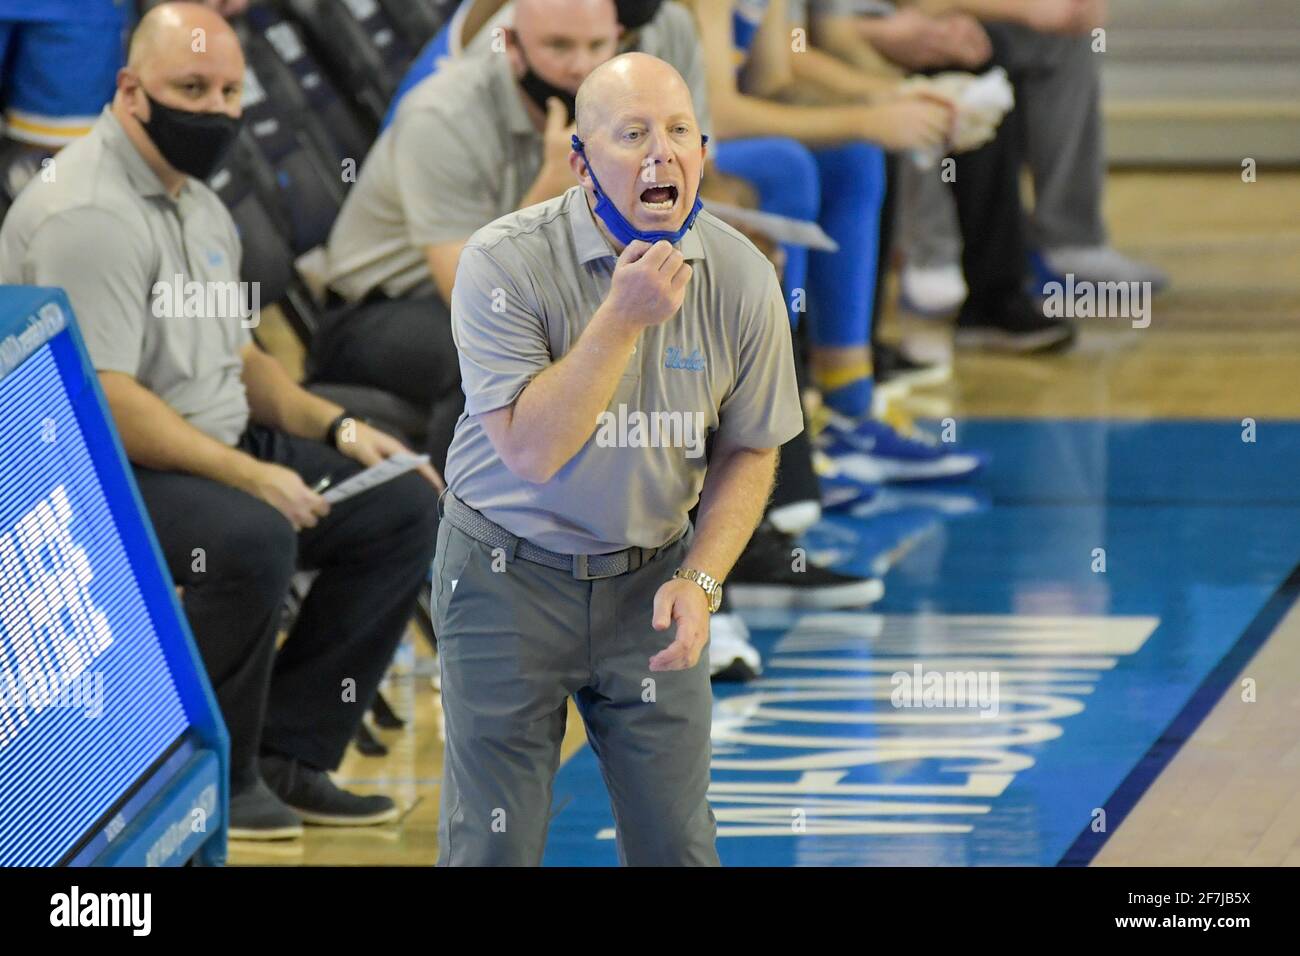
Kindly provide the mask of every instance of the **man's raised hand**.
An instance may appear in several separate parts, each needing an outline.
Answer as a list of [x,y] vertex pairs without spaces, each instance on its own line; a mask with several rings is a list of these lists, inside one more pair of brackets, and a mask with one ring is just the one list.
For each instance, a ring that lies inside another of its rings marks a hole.
[[638,239],[626,245],[615,266],[610,291],[605,304],[613,314],[623,321],[640,328],[663,324],[681,308],[692,269],[681,253],[664,239],[651,245]]

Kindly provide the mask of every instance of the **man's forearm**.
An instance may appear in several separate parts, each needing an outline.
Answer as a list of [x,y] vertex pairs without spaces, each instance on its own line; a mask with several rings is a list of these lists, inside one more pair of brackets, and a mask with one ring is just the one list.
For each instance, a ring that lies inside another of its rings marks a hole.
[[253,420],[296,436],[321,441],[330,424],[343,410],[340,406],[307,391],[297,384],[277,361],[250,343],[243,352],[243,380]]
[[445,304],[450,304],[459,257],[466,240],[457,240],[424,246],[427,267],[440,297]]
[[855,65],[851,65],[819,49],[811,48],[793,57],[794,73],[797,81],[802,84],[809,83],[845,101],[867,102],[879,95],[893,90],[897,85],[897,79],[878,75],[871,75]]
[[160,471],[177,471],[192,474],[235,487],[244,487],[257,462],[252,457],[213,438],[191,425],[159,397],[124,373],[100,372],[99,378],[117,430],[129,460],[135,465]]
[[498,448],[512,471],[529,481],[546,482],[577,454],[595,430],[600,413],[605,411],[631,356],[640,331],[607,314],[602,305],[567,355],[535,376],[509,409],[504,434],[505,452]]
[[763,517],[773,486],[779,450],[738,448],[730,451],[715,449],[702,490],[695,537],[685,561],[686,566],[706,573],[721,581],[725,579],[749,541]]
[[965,12],[979,19],[988,20],[1027,23],[1031,18],[1031,9],[1035,0],[915,0],[906,4],[933,16],[955,11]]
[[557,169],[551,169],[544,164],[526,193],[516,208],[520,210],[563,194],[575,181],[572,173],[567,166]]
[[723,94],[723,99],[713,99],[714,124],[720,139],[727,139],[771,135],[772,129],[780,129],[784,135],[812,145],[832,144],[866,138],[866,131],[870,125],[870,106],[863,104],[820,106],[795,106],[763,100],[730,91]]
[[812,25],[814,42],[826,52],[875,76],[897,81],[904,72],[874,48],[870,41],[870,28],[881,18],[852,16],[826,16],[814,18]]

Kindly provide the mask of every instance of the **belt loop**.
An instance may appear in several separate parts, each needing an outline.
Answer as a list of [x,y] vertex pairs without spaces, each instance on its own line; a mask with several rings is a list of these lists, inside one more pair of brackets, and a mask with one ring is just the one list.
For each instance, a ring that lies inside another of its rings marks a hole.
[[521,540],[520,538],[511,534],[508,539],[510,539],[506,557],[507,562],[514,562]]
[[575,579],[584,580],[590,580],[588,573],[588,555],[584,554],[573,554],[573,563],[572,574]]

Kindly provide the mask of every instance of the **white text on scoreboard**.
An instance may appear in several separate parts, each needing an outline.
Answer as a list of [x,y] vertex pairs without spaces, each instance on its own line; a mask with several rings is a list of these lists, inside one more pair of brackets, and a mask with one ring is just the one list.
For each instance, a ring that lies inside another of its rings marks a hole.
[[[94,605],[88,589],[93,573],[86,551],[74,539],[69,529],[75,515],[65,487],[61,484],[0,535],[0,687],[19,691],[5,694],[0,711],[0,749],[10,743],[35,715],[68,697],[68,687],[78,689],[77,700],[82,702],[83,671],[113,642],[107,615]],[[102,713],[102,679],[91,684],[98,692],[98,706]]]

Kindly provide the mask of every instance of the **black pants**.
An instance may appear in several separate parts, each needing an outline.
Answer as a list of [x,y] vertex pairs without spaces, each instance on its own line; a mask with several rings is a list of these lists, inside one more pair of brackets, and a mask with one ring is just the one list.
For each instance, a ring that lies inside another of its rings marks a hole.
[[[1018,183],[1024,157],[1017,106],[1004,117],[992,140],[980,148],[957,156],[953,187],[963,245],[962,268],[969,292],[962,312],[981,314],[998,311],[1014,298],[1025,295],[1024,286],[1027,268],[1027,240]],[[1007,39],[1003,32],[991,26],[988,31],[994,50],[991,60],[974,73],[1008,62]]]
[[438,295],[392,300],[381,297],[338,308],[325,315],[311,341],[307,372],[311,382],[363,385],[388,391],[430,412],[424,445],[435,468],[442,472],[457,421],[464,407],[458,357],[452,336],[449,309]]
[[[819,482],[812,465],[812,446],[806,419],[804,430],[781,447],[770,508],[774,508],[809,500],[820,501],[821,497]],[[801,397],[807,382],[806,365],[802,346],[797,333],[792,338],[797,386]]]
[[[173,578],[184,590],[182,602],[231,737],[232,789],[238,791],[256,779],[258,752],[269,751],[296,758],[319,769],[336,769],[398,645],[432,561],[438,521],[435,489],[414,471],[339,504],[316,527],[299,532],[271,505],[229,486],[195,476],[136,467],[135,476]],[[324,444],[251,425],[238,446],[255,457],[293,469],[310,485],[329,474],[336,483],[362,467]],[[283,648],[276,654],[275,641],[282,607],[292,575],[299,568],[320,571]]]

